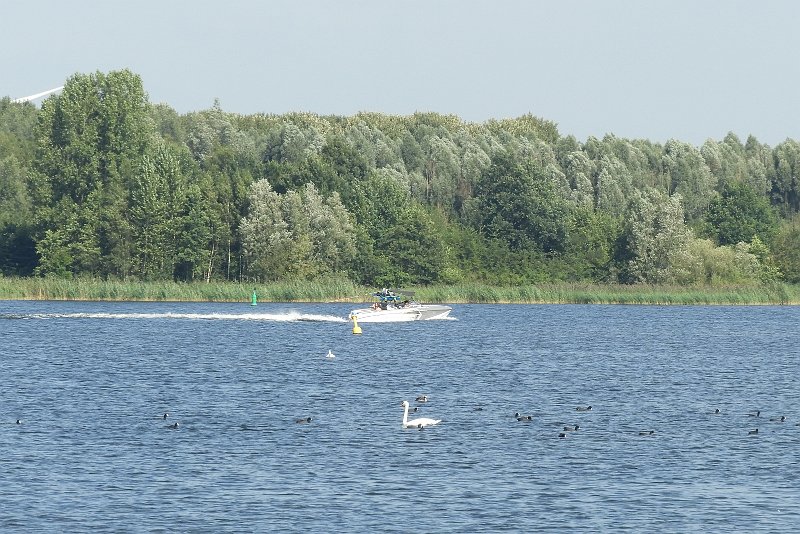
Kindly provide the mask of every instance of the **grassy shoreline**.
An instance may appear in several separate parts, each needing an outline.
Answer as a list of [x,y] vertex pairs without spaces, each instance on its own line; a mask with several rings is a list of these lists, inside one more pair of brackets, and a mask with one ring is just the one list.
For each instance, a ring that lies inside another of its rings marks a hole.
[[[357,303],[370,302],[373,288],[361,286],[340,278],[333,278],[310,282],[306,281],[261,284],[225,282],[196,283],[110,281],[95,279],[8,278],[0,277],[0,300],[74,300],[131,301],[249,302],[254,288],[257,293],[259,302],[346,302]],[[500,287],[476,284],[418,287],[408,287],[416,292],[416,299],[422,302],[439,303],[600,304],[701,305],[800,305],[800,286],[783,284],[707,287],[656,286],[638,285],[633,286],[562,283]]]

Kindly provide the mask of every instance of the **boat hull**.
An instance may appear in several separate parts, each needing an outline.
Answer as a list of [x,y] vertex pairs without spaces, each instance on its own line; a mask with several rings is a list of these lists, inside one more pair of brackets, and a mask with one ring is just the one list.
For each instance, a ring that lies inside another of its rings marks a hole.
[[412,305],[396,308],[391,306],[385,310],[381,309],[368,308],[352,310],[350,314],[351,318],[355,317],[358,322],[370,323],[385,322],[404,322],[420,320],[434,320],[447,318],[452,309],[450,306],[434,304],[426,305]]

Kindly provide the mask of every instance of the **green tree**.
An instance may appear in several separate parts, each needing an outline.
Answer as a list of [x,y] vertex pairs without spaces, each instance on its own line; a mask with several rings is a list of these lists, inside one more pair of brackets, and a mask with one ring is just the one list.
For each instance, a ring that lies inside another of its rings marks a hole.
[[38,237],[37,249],[43,260],[38,269],[40,273],[55,272],[63,274],[67,272],[126,276],[132,268],[131,231],[127,218],[127,194],[153,135],[153,127],[148,115],[148,103],[140,78],[124,69],[107,74],[75,75],[67,81],[61,94],[49,98],[43,103],[36,129],[37,155],[35,162],[36,178],[33,189],[37,215]]
[[171,149],[165,145],[161,145],[151,154],[147,154],[143,159],[142,168],[135,178],[130,195],[130,214],[135,254],[134,264],[136,274],[144,279],[170,279],[174,273],[177,249],[178,218],[185,201],[186,185],[177,157]]
[[685,226],[682,203],[679,194],[668,198],[656,191],[636,192],[631,199],[620,243],[622,248],[617,258],[623,260],[622,277],[623,282],[668,283],[675,279],[673,265],[678,257],[684,254],[691,237],[691,231]]
[[342,270],[352,262],[356,251],[354,231],[349,214],[336,195],[323,199],[311,183],[300,192],[290,191],[283,195],[277,194],[266,180],[259,180],[251,186],[249,214],[242,220],[241,231],[245,255],[249,264],[248,273],[258,279],[314,278],[320,275]]
[[791,215],[800,211],[800,141],[787,140],[775,147],[773,152],[774,166],[772,173],[772,199],[774,204],[778,205],[785,215]]
[[13,156],[18,162],[25,163],[32,161],[35,150],[35,141],[33,132],[36,122],[38,113],[36,107],[29,103],[14,103],[7,97],[2,97],[0,101],[0,160]]
[[545,252],[563,251],[567,237],[567,224],[568,206],[564,199],[558,195],[555,183],[537,161],[528,160],[520,162],[509,153],[499,153],[493,157],[492,164],[483,176],[476,189],[475,211],[473,217],[479,232],[492,239],[500,239],[508,243],[513,250],[525,250],[531,248]]
[[694,221],[702,217],[703,213],[715,194],[716,180],[706,165],[700,152],[691,145],[671,139],[665,146],[663,158],[663,169],[668,179],[670,186],[669,195],[679,194],[682,199],[686,216],[689,221]]
[[720,196],[714,199],[710,204],[704,216],[706,235],[713,238],[721,245],[735,244],[739,242],[750,242],[755,235],[769,243],[777,228],[777,219],[765,197],[757,193],[750,187],[744,183],[731,182],[724,185]]
[[32,212],[31,202],[26,185],[26,171],[20,164],[15,156],[11,155],[0,159],[0,274],[11,275],[30,275],[36,266],[36,260],[35,245],[31,236],[32,228],[31,224]]
[[621,220],[604,211],[595,211],[589,206],[583,205],[575,208],[570,214],[568,232],[569,237],[564,256],[564,264],[569,272],[567,278],[574,280],[586,280],[598,282],[608,281],[614,258],[614,250],[615,244],[621,233]]
[[783,274],[784,278],[787,282],[796,284],[800,283],[800,216],[796,215],[791,220],[784,222],[781,226],[773,242],[773,255],[775,263],[778,268]]

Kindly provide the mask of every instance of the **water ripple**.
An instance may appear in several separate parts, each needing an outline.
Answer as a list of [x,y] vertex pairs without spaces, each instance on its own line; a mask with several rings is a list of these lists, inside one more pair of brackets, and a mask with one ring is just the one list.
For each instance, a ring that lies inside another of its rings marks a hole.
[[[699,531],[795,532],[800,528],[800,493],[790,464],[800,443],[795,330],[800,310],[786,307],[488,306],[454,306],[454,321],[365,325],[361,336],[353,336],[346,321],[347,305],[262,305],[257,312],[242,304],[0,302],[1,357],[0,484],[0,530],[56,530],[408,532],[549,531],[559,530],[692,532]],[[430,396],[415,415],[443,419],[442,424],[422,430],[400,428],[401,402],[423,394]],[[516,421],[515,411],[533,415],[531,422]],[[324,358],[330,348],[337,358]]]

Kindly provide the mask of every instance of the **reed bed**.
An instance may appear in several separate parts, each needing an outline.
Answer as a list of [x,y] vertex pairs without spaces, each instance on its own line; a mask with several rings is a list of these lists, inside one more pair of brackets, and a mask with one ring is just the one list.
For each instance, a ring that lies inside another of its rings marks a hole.
[[350,299],[360,295],[362,300],[368,297],[369,292],[345,280],[333,278],[309,282],[279,282],[267,284],[224,282],[197,282],[189,283],[162,281],[153,282],[133,281],[113,281],[89,278],[66,279],[44,278],[0,278],[0,299],[13,300],[82,300],[135,301],[186,301],[209,302],[241,302],[250,301],[254,289],[260,302],[324,302],[341,299]]
[[[271,283],[199,282],[189,283],[171,282],[114,281],[89,278],[66,279],[46,278],[0,278],[0,300],[74,300],[248,302],[255,288],[259,302],[344,302],[359,303],[371,301],[374,288],[360,286],[340,277],[332,277],[314,281],[276,282]],[[415,292],[415,299],[422,302],[441,303],[601,304],[696,305],[746,305],[775,304],[800,305],[800,286],[783,284],[736,286],[683,287],[673,286],[574,284],[561,283],[501,287],[476,284],[466,284],[414,287],[407,288]]]
[[438,286],[419,288],[416,295],[419,300],[427,302],[472,303],[589,304],[639,304],[662,305],[717,305],[800,304],[800,286],[781,284],[738,286],[687,287],[677,286],[570,284],[544,284],[507,287],[499,287],[468,284],[466,285]]

